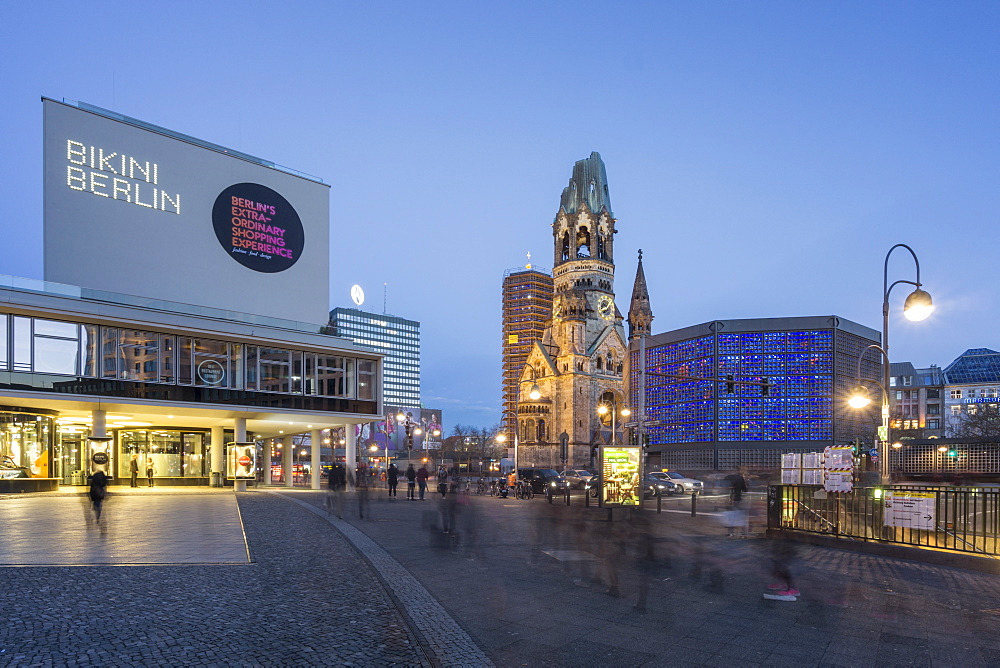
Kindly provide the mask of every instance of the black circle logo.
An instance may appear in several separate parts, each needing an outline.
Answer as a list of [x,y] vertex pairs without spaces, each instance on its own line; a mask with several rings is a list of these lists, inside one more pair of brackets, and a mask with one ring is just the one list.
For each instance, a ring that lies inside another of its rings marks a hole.
[[289,202],[277,192],[263,185],[251,183],[240,183],[228,187],[219,194],[213,206],[212,219],[216,235],[223,248],[233,259],[252,270],[264,273],[274,273],[286,270],[298,261],[304,246],[304,233],[299,216]]
[[97,465],[104,465],[108,464],[109,460],[109,455],[105,452],[100,451],[93,453],[92,458],[93,463]]

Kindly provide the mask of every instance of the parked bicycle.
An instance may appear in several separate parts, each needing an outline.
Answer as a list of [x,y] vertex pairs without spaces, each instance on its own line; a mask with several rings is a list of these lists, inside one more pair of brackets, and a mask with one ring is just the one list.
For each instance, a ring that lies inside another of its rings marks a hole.
[[533,498],[534,493],[529,481],[523,480],[519,480],[516,485],[515,492],[515,498],[520,499],[529,499]]
[[482,477],[478,479],[475,495],[485,495],[490,493],[490,486],[486,478]]

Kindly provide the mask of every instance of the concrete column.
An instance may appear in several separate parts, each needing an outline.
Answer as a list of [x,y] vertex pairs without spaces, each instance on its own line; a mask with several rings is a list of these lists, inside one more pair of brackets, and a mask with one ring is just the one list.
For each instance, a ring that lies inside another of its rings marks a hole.
[[246,418],[235,418],[234,423],[234,441],[239,442],[247,442],[246,422],[247,422]]
[[345,427],[345,437],[346,443],[345,448],[346,458],[345,467],[350,479],[355,476],[357,465],[357,441],[354,424],[347,424]]
[[212,475],[212,479],[218,479],[218,486],[222,486],[222,475],[224,471],[224,460],[225,451],[224,428],[221,426],[213,426],[211,429],[211,444],[210,467],[212,474],[219,474],[218,476]]
[[294,446],[292,436],[287,435],[282,438],[283,445],[282,449],[283,453],[283,469],[285,476],[285,487],[289,488],[293,487],[293,464]]
[[321,430],[315,429],[310,431],[311,443],[311,461],[312,465],[311,488],[315,490],[321,489],[321,457],[322,435]]

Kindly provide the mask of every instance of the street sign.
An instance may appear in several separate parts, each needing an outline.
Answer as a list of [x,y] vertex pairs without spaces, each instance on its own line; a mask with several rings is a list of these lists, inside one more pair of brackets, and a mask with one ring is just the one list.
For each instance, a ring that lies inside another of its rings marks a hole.
[[875,457],[879,455],[878,449],[873,447],[874,448],[871,448],[869,452],[870,456]]
[[934,530],[936,523],[935,492],[916,492],[892,491],[886,493],[885,500],[884,525],[923,530]]

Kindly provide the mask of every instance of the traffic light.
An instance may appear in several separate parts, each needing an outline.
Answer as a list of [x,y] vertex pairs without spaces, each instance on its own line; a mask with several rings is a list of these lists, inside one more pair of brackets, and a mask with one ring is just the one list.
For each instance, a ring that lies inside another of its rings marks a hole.
[[947,456],[953,457],[957,456],[957,450],[953,448],[948,450],[947,454],[949,455]]
[[766,397],[769,396],[771,387],[770,384],[769,379],[766,377],[762,379],[762,396]]
[[729,394],[734,394],[735,390],[734,376],[731,374],[726,375],[726,392]]

